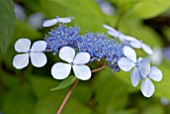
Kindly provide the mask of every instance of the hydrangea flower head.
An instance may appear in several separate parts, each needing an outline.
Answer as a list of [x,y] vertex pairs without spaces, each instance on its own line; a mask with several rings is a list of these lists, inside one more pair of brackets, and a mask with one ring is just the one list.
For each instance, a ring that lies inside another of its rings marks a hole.
[[[151,80],[151,79],[157,81],[161,81],[162,77],[162,72],[156,67],[150,68],[150,61],[146,58],[137,58],[136,53],[133,48],[138,48],[136,49],[142,48],[146,53],[151,54],[153,53],[152,49],[147,45],[133,37],[124,35],[124,34],[107,25],[102,26],[107,29],[109,34],[115,38],[110,38],[101,33],[96,33],[88,32],[84,35],[80,35],[80,30],[77,26],[71,27],[67,27],[61,24],[59,26],[48,33],[45,38],[45,41],[36,41],[31,48],[31,43],[29,39],[23,38],[18,40],[15,45],[15,50],[24,54],[19,54],[14,57],[13,64],[15,68],[20,69],[24,68],[28,65],[29,61],[29,56],[31,59],[31,63],[36,67],[41,67],[45,65],[48,60],[43,52],[45,51],[54,53],[55,56],[59,51],[59,56],[62,60],[67,62],[58,62],[53,65],[51,69],[51,73],[54,78],[59,80],[64,79],[68,77],[72,68],[74,73],[74,74],[78,79],[82,80],[86,80],[90,79],[92,74],[90,69],[87,63],[92,62],[96,60],[99,61],[104,59],[107,64],[112,70],[117,72],[121,70],[126,72],[131,71],[131,75],[130,78],[133,86],[138,86],[139,81],[143,81],[141,87],[141,92],[145,97],[149,97],[153,95],[155,88]],[[71,22],[72,17],[61,18],[57,16],[55,19],[48,20],[44,21],[43,26],[45,27],[49,27],[58,23],[67,23]],[[120,38],[120,42],[117,42],[116,38]]]
[[105,35],[98,33],[94,33],[88,32],[84,35],[80,35],[79,32],[79,28],[75,27],[67,27],[63,25],[60,25],[59,27],[53,30],[46,36],[47,48],[48,51],[52,51],[55,53],[57,53],[60,49],[61,48],[65,46],[68,46],[78,50],[78,52],[86,52],[90,54],[90,62],[93,62],[94,60],[98,60],[98,61],[104,58],[106,58],[106,62],[107,61],[109,66],[114,70],[112,71],[118,71],[120,70],[117,64],[117,62],[123,55],[123,50],[122,52],[123,44],[119,44],[113,39],[108,39]]
[[45,65],[47,63],[47,59],[45,54],[42,52],[45,51],[46,47],[46,42],[44,41],[37,41],[34,43],[33,44],[31,48],[30,49],[31,43],[32,42],[28,39],[26,38],[22,38],[18,40],[17,40],[15,44],[15,50],[20,53],[22,54],[18,54],[14,57],[13,62],[13,66],[18,69],[21,69],[26,67],[29,63],[29,57],[31,58],[31,62],[33,66],[37,67],[41,67]]
[[71,69],[72,66],[74,73],[77,78],[83,80],[87,80],[91,77],[91,73],[90,68],[86,65],[84,65],[90,61],[90,55],[86,52],[81,52],[76,55],[75,54],[75,50],[73,48],[66,46],[62,48],[61,49],[59,53],[59,57],[63,60],[69,63],[65,63],[59,62],[53,65],[52,70],[51,68],[51,73],[54,78],[57,79],[64,79],[69,76]]

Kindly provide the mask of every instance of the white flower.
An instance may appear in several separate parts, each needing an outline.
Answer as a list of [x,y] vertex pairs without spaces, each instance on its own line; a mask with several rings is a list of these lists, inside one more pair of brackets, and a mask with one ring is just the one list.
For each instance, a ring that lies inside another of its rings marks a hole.
[[127,36],[123,34],[119,31],[118,31],[113,28],[109,26],[104,24],[103,27],[107,29],[108,30],[108,34],[114,37],[119,38],[122,42],[131,46],[131,47],[140,49],[141,48],[148,54],[152,55],[153,53],[152,49],[146,44],[145,44],[141,41],[140,41],[133,37],[129,36]]
[[90,68],[86,65],[84,65],[90,61],[90,55],[88,53],[84,52],[78,53],[79,54],[75,55],[75,50],[73,48],[66,46],[62,48],[61,48],[59,53],[59,57],[63,60],[69,63],[65,63],[59,62],[53,65],[52,70],[51,68],[51,73],[54,78],[57,79],[64,79],[69,76],[71,69],[72,67],[74,72],[74,73],[77,78],[83,80],[88,80],[91,76],[91,72]]
[[148,72],[149,70],[150,72],[150,64],[149,60],[145,58],[146,59],[139,58],[137,61],[136,56],[136,55],[135,51],[131,48],[127,46],[126,46],[123,48],[123,52],[126,57],[119,58],[121,59],[118,62],[118,64],[121,70],[128,72],[129,71],[133,68],[134,68],[131,73],[131,79],[133,86],[137,86],[139,81],[143,78],[139,75],[142,74],[140,75],[145,76]]
[[151,80],[149,79],[153,79],[153,80],[158,82],[162,80],[162,73],[157,67],[153,66],[148,74],[146,74],[144,78],[145,78],[143,82],[142,81],[141,90],[142,94],[146,97],[151,97],[153,94],[155,90],[155,88]]
[[29,55],[31,59],[31,64],[32,62],[33,66],[37,67],[41,67],[45,65],[47,63],[47,59],[45,54],[41,52],[43,52],[46,48],[46,44],[47,45],[45,41],[36,41],[32,46],[30,50],[31,42],[30,40],[25,38],[20,38],[22,39],[17,40],[15,44],[15,49],[16,51],[21,53],[22,54],[18,54],[14,57],[13,62],[13,66],[17,69],[21,69],[26,67],[29,63]]
[[155,90],[155,88],[153,84],[150,79],[150,78],[156,81],[161,81],[162,77],[162,72],[156,67],[154,67],[150,68],[150,63],[149,59],[143,58],[145,59],[139,58],[140,59],[136,60],[136,55],[135,51],[131,48],[127,46],[126,45],[123,49],[123,52],[126,57],[122,57],[118,62],[119,67],[124,71],[130,71],[134,66],[134,68],[131,73],[131,81],[133,85],[133,86],[137,86],[140,80],[144,79],[143,83],[142,81],[141,90],[142,94],[146,97],[151,97],[153,94]]
[[57,17],[54,19],[45,20],[43,23],[43,27],[49,27],[54,25],[58,23],[70,23],[72,18],[74,17],[70,17],[60,18],[59,16],[55,16]]

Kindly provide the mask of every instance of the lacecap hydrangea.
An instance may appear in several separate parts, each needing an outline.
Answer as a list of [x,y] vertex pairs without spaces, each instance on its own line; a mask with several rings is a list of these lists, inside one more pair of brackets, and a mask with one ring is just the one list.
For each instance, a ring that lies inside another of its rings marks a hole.
[[72,68],[75,75],[77,79],[83,80],[87,80],[91,78],[92,72],[88,63],[92,63],[96,61],[100,62],[101,60],[105,60],[107,65],[114,71],[112,72],[117,72],[121,70],[127,72],[131,71],[131,75],[130,78],[133,86],[137,86],[140,80],[141,82],[142,80],[141,89],[142,94],[146,97],[151,97],[155,91],[155,87],[151,80],[157,81],[161,81],[162,77],[162,72],[155,66],[151,67],[149,59],[145,58],[137,58],[136,52],[133,48],[139,49],[143,49],[147,54],[154,54],[150,46],[135,38],[131,36],[124,35],[124,34],[107,25],[103,25],[104,28],[106,28],[108,33],[111,37],[109,38],[102,33],[96,33],[88,32],[84,34],[80,34],[80,28],[76,26],[71,26],[69,27],[65,24],[71,22],[72,18],[68,17],[64,18],[57,17],[54,19],[44,21],[43,26],[48,27],[52,26],[58,23],[60,23],[58,27],[51,30],[45,37],[45,41],[39,41],[33,44],[32,48],[30,48],[31,43],[29,39],[22,38],[17,41],[15,45],[16,52],[24,52],[25,54],[16,55],[13,60],[13,64],[15,68],[20,69],[24,68],[28,65],[29,61],[29,56],[31,56],[31,61],[34,67],[41,67],[45,65],[47,61],[47,59],[43,52],[51,52],[55,55],[58,54],[61,60],[66,62],[58,62],[53,65],[51,71],[52,76],[56,79],[64,79],[69,76],[71,69]]

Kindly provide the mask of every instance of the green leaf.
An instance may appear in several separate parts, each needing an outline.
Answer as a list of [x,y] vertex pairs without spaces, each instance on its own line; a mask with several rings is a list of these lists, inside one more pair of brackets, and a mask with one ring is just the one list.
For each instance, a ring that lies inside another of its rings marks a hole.
[[35,40],[36,39],[40,38],[41,36],[40,32],[37,31],[30,26],[26,23],[18,20],[16,20],[15,23],[14,36],[13,34],[14,40],[12,40],[13,42],[11,43],[13,43],[19,38],[23,37]]
[[9,114],[35,114],[34,110],[35,104],[35,100],[34,96],[30,87],[30,85],[21,85],[23,86],[18,86],[18,88],[13,89],[8,92],[7,93],[3,99],[3,107],[2,109],[4,113]]
[[62,81],[57,87],[50,89],[51,91],[63,89],[70,86],[71,85],[75,82],[76,78],[75,76],[69,76],[69,77]]
[[155,96],[164,97],[169,98],[170,100],[170,91],[169,90],[170,86],[170,82],[169,84],[170,80],[170,75],[169,77],[170,72],[169,68],[162,66],[160,68],[162,71],[163,75],[163,79],[159,82],[155,82],[153,81],[155,85],[156,91],[155,92]]
[[152,18],[159,15],[165,11],[170,7],[170,3],[169,0],[143,0],[139,2],[134,5],[133,8],[131,8],[128,12],[128,16],[135,18],[145,19]]
[[[126,106],[128,99],[128,95],[130,88],[130,86],[118,78],[118,76],[113,75],[109,69],[105,69],[96,76],[96,79],[94,85],[93,85],[96,92],[96,100],[97,104],[96,108],[100,113],[105,114],[110,114],[121,109],[124,109],[125,105]],[[120,97],[121,95],[121,99]]]
[[43,97],[48,95],[49,94],[53,92],[50,92],[50,89],[56,85],[60,84],[59,83],[59,81],[52,79],[52,78],[51,76],[47,77],[48,76],[43,76],[30,74],[26,76],[29,78],[29,79],[34,92],[35,92],[36,97],[39,99],[43,98]]
[[0,16],[1,14],[0,19],[0,45],[1,51],[5,54],[11,41],[13,32],[14,24],[15,17],[14,13],[14,9],[12,0],[0,0]]

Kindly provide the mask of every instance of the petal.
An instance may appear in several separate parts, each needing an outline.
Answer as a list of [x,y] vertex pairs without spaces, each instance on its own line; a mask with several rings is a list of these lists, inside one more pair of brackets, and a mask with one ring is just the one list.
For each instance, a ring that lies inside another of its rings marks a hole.
[[47,45],[48,44],[44,41],[37,41],[33,43],[31,50],[33,52],[41,52],[45,50]]
[[43,53],[30,53],[31,61],[32,65],[36,67],[42,67],[47,63],[47,59],[45,54]]
[[86,52],[80,52],[82,53],[78,53],[75,57],[73,63],[76,64],[85,64],[89,62],[90,60],[90,55]]
[[105,24],[103,24],[103,27],[108,30],[113,32],[116,33],[117,31],[113,28],[112,27]]
[[123,51],[124,55],[131,60],[135,62],[136,62],[136,52],[135,52],[133,48],[132,50],[132,48],[128,46],[124,46]]
[[58,18],[58,22],[65,23],[70,23],[71,21],[71,19],[69,18]]
[[150,78],[156,81],[161,81],[162,79],[162,75],[163,75],[161,71],[161,70],[154,66],[151,68],[151,70],[149,76]]
[[120,41],[125,42],[126,40],[125,39],[125,35],[120,32],[118,34],[118,39],[119,37]]
[[142,48],[147,54],[152,55],[153,54],[153,50],[150,48],[151,47],[145,44],[142,44]]
[[136,60],[139,62],[140,62],[144,59],[141,57],[140,57]]
[[74,61],[73,60],[75,55],[75,50],[73,48],[66,46],[62,48],[61,47],[59,54],[59,56],[61,59],[70,63]]
[[52,66],[51,73],[53,77],[53,78],[58,79],[64,79],[69,76],[71,69],[71,65],[69,64],[59,62],[57,63]]
[[125,40],[130,41],[139,41],[137,39],[131,36],[124,36]]
[[13,60],[13,65],[16,69],[20,69],[24,68],[28,65],[29,61],[29,54],[19,54],[15,56]]
[[145,58],[141,60],[139,64],[139,69],[140,73],[143,78],[146,78],[150,72],[150,63],[149,59]]
[[85,65],[73,65],[73,69],[74,73],[77,78],[82,80],[86,80],[90,79],[91,75],[91,71],[89,67]]
[[30,49],[31,41],[30,40],[25,38],[20,38],[22,39],[17,40],[15,44],[15,50],[18,52],[28,52]]
[[133,86],[137,86],[139,82],[141,79],[140,74],[138,68],[135,67],[131,73],[131,78],[130,76],[131,80]]
[[137,48],[137,49],[141,48],[141,42],[137,40],[138,41],[131,41],[130,44],[133,48]]
[[43,23],[43,27],[49,27],[55,25],[57,23],[57,19],[52,19],[48,20],[45,20]]
[[118,37],[119,35],[120,34],[116,31],[117,32],[111,31],[109,29],[108,34],[114,37]]
[[147,97],[151,97],[153,94],[155,90],[155,88],[153,84],[149,78],[146,78],[142,83],[141,87],[141,91],[144,96]]
[[127,72],[131,70],[135,65],[135,63],[129,59],[127,58],[122,57],[120,60],[119,58],[118,65],[120,68],[122,70]]

